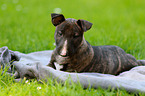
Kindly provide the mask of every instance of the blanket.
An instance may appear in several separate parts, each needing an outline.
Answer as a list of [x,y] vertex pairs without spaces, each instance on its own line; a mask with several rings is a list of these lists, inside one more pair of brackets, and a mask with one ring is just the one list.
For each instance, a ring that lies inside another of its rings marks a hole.
[[[73,73],[65,72],[53,69],[53,68],[46,66],[49,62],[51,57],[52,51],[53,50],[50,50],[34,52],[27,54],[21,53],[16,51],[12,51],[10,50],[6,47],[2,47],[1,49],[0,47],[0,67],[4,69],[7,66],[12,66],[9,68],[8,72],[10,73],[14,69],[15,73],[16,74],[12,74],[16,77],[14,78],[22,78],[26,77],[30,79],[32,79],[34,78],[38,80],[45,80],[47,83],[48,78],[53,80],[57,80],[57,82],[65,83],[66,80],[70,80],[68,79],[71,78],[70,83],[71,84],[72,80],[74,83],[78,83],[79,82],[84,88],[93,87],[91,88],[96,88],[100,87],[106,89],[110,88],[119,89],[124,89],[129,92],[137,93],[140,92],[145,93],[145,66],[139,66],[135,67],[128,71],[124,72],[123,72],[117,76],[107,74],[95,73]],[[16,67],[14,68],[11,67],[14,66]]]

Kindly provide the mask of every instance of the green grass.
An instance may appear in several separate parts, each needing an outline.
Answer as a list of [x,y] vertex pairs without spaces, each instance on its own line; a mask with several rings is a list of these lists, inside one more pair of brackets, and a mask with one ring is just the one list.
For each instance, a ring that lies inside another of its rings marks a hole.
[[[55,27],[51,24],[51,20],[50,15],[54,10],[56,8],[61,8],[62,12],[65,16],[67,18],[84,19],[89,21],[93,23],[92,29],[85,33],[85,37],[87,41],[89,41],[91,45],[115,45],[120,47],[124,49],[128,53],[134,55],[138,59],[145,59],[145,37],[144,39],[145,33],[145,11],[144,13],[145,7],[145,0],[72,0],[74,1],[66,0],[24,0],[0,0],[0,47],[7,46],[9,49],[26,53],[43,50],[52,50],[56,47],[53,45],[54,41],[54,35]],[[70,86],[53,85],[41,84],[32,81],[30,84],[20,83],[14,83],[11,77],[4,75],[0,76],[0,87],[1,91],[0,92],[1,96],[10,95],[37,95],[48,95],[46,94],[55,95],[103,95],[130,95],[124,91],[120,90],[116,91],[112,91],[100,89],[94,90],[96,89],[88,89],[84,90],[76,85],[70,87]],[[42,87],[39,91],[37,89],[38,85]]]
[[[39,82],[35,80],[28,80],[24,79],[23,81],[15,83],[13,82],[14,80],[14,78],[10,77],[8,74],[4,73],[0,77],[0,90],[1,88],[0,95],[3,96],[122,96],[132,96],[135,94],[130,94],[128,93],[124,90],[118,90],[110,89],[110,88],[106,90],[100,88],[96,89],[91,88],[85,89],[84,89],[80,86],[82,85],[72,84],[71,87],[67,81],[62,87],[62,84],[58,84],[56,81],[52,81],[50,78],[46,84],[44,81],[39,81]],[[2,74],[2,70],[1,69],[0,74]],[[139,95],[144,95],[140,93],[139,93]]]

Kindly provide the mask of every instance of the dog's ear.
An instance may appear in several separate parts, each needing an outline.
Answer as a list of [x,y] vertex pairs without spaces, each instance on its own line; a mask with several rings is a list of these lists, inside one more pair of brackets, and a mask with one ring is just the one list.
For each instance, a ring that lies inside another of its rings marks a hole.
[[65,21],[65,17],[61,14],[52,13],[51,15],[52,23],[55,27],[56,26],[60,24],[64,21]]
[[77,22],[77,23],[81,28],[84,32],[85,32],[91,28],[93,24],[91,22],[84,20],[79,19]]

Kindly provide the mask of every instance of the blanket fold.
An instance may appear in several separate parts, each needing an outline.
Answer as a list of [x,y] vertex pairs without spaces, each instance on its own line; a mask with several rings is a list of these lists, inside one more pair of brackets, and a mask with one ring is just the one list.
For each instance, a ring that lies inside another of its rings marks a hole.
[[[16,78],[22,78],[27,77],[25,78],[31,79],[35,78],[39,80],[45,80],[47,83],[47,80],[48,78],[55,79],[59,82],[60,82],[64,83],[67,79],[71,78],[70,83],[71,85],[71,79],[74,83],[78,83],[78,80],[84,88],[90,87],[95,88],[101,87],[105,89],[110,88],[110,87],[113,88],[117,89],[117,88],[126,90],[129,92],[141,92],[145,93],[145,66],[139,66],[135,67],[128,71],[124,72],[117,76],[107,74],[95,73],[70,73],[56,70],[50,67],[46,66],[49,62],[51,57],[52,51],[53,50],[35,52],[27,54],[22,53],[14,51],[9,50],[7,47],[3,47],[1,48],[0,49],[0,64],[3,69],[7,66],[10,66],[14,65],[15,67],[15,74],[14,74]],[[12,68],[10,67],[9,72],[12,72]]]
[[20,60],[20,56],[15,53],[15,52],[8,49],[8,47],[4,47],[0,48],[0,68],[4,68],[3,69],[7,66],[9,66],[8,72],[12,72],[12,66],[13,68],[12,63],[15,61],[19,61]]

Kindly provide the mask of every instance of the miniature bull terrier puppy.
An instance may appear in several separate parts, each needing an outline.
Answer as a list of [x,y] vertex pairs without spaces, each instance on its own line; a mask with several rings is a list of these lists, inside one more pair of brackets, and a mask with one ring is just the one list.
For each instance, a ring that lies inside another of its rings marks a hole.
[[47,65],[56,69],[55,62],[58,64],[64,66],[59,70],[70,72],[96,72],[101,73],[118,75],[120,73],[124,71],[126,71],[136,66],[141,65],[145,65],[145,61],[141,60],[139,60],[137,61],[132,55],[128,54],[126,54],[124,50],[116,46],[91,46],[85,39],[83,34],[92,27],[92,23],[88,22],[89,21],[78,19],[80,20],[72,19],[65,19],[65,18],[62,14],[58,14],[52,13],[51,16],[52,20],[52,24],[57,27],[56,28],[54,37],[55,39],[56,47],[53,52],[52,54],[50,63]]

